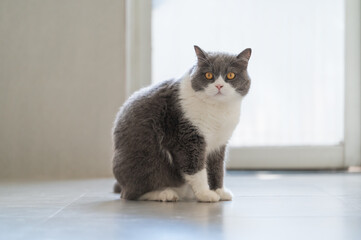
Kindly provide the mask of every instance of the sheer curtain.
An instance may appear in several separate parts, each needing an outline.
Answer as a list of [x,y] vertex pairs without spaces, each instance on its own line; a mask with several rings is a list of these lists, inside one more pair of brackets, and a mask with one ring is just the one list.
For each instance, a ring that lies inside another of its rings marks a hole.
[[335,145],[343,142],[344,66],[344,0],[275,0],[271,1],[265,0],[200,0],[194,1],[154,0],[152,12],[152,78],[154,83],[181,75],[193,65],[196,59],[193,48],[195,44],[208,51],[222,51],[237,53],[248,47],[252,47],[253,53],[249,65],[249,72],[252,79],[251,90],[243,102],[241,121],[231,141],[232,146],[282,146],[315,145]]

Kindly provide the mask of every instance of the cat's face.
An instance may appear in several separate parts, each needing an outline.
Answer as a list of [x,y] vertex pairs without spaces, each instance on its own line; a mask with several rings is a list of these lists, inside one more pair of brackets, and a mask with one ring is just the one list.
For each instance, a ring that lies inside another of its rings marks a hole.
[[247,72],[248,61],[251,55],[251,49],[246,49],[238,55],[232,55],[221,53],[207,53],[197,46],[194,46],[198,59],[196,68],[193,70],[191,80],[193,90],[195,91],[204,98],[214,101],[227,102],[244,96],[248,93],[250,86],[250,79]]

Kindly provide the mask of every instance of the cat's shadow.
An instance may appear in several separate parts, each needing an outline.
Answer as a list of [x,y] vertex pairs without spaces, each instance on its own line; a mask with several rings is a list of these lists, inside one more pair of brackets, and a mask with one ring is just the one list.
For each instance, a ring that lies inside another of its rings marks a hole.
[[130,201],[118,198],[113,200],[100,201],[84,204],[82,209],[86,211],[92,212],[101,216],[113,217],[118,219],[137,220],[144,219],[142,220],[147,220],[184,221],[189,221],[193,223],[203,225],[205,224],[222,223],[224,214],[224,208],[232,203],[230,202],[204,203],[200,203],[196,201],[161,202],[153,201]]

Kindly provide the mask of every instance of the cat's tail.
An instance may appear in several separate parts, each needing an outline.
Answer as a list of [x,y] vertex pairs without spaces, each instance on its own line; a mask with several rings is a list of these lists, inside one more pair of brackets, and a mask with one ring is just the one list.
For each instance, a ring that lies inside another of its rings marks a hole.
[[117,181],[114,185],[113,189],[114,193],[120,193],[121,192],[121,188],[119,183]]

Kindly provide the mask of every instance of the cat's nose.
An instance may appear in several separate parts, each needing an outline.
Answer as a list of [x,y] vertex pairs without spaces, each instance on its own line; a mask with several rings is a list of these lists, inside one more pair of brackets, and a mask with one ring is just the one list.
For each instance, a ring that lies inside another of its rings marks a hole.
[[218,84],[214,86],[219,90],[224,87],[222,86],[224,85]]

